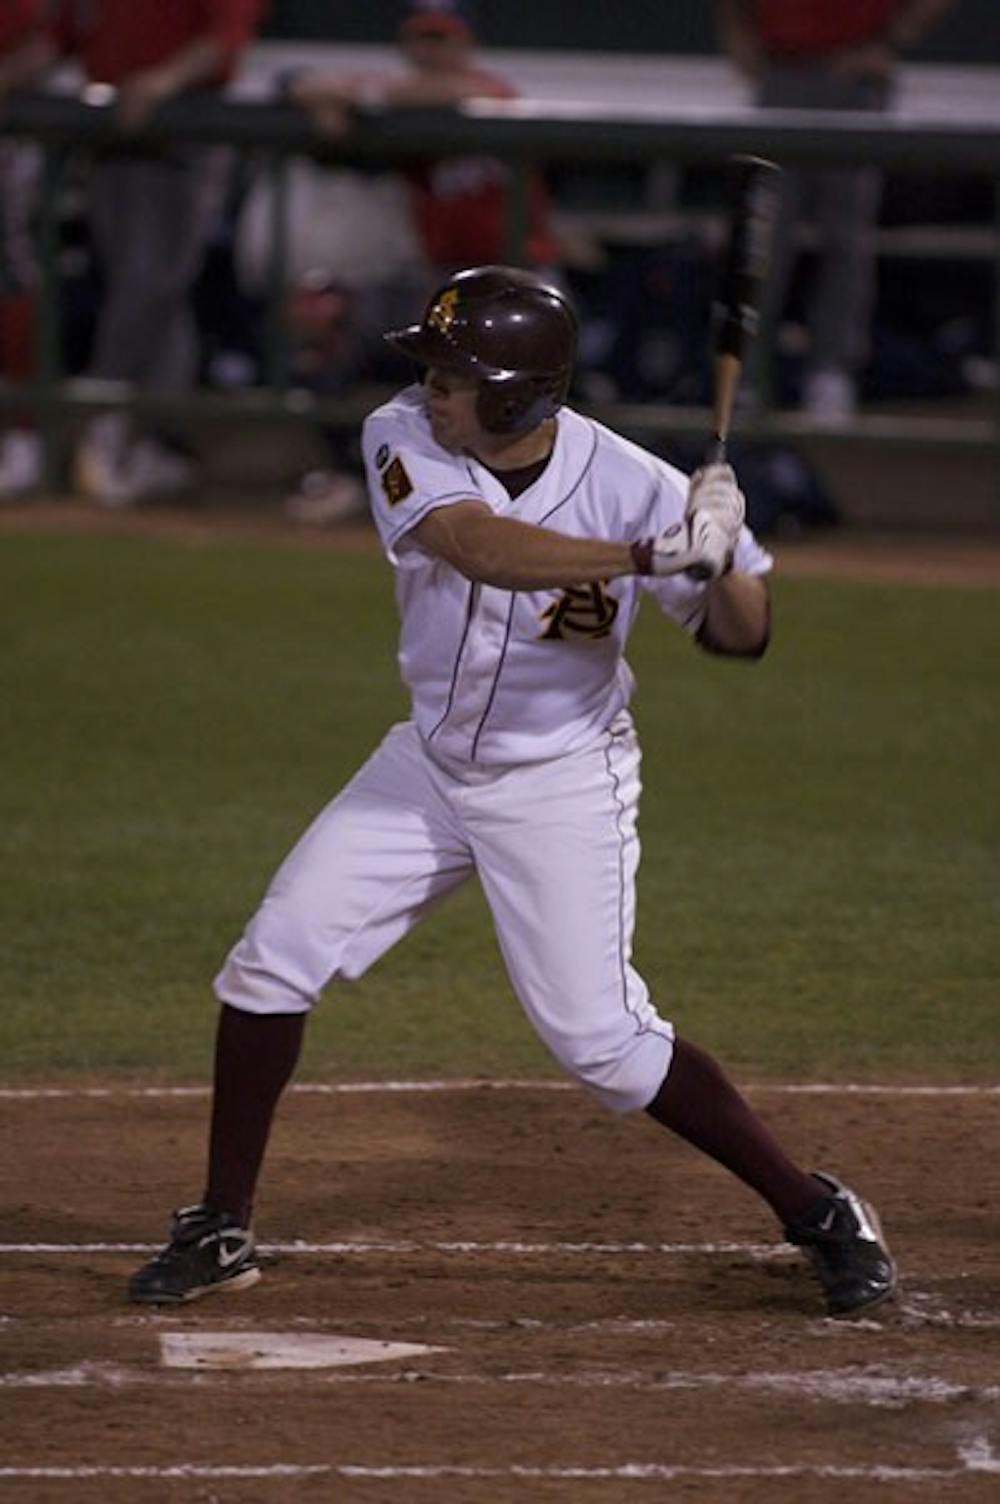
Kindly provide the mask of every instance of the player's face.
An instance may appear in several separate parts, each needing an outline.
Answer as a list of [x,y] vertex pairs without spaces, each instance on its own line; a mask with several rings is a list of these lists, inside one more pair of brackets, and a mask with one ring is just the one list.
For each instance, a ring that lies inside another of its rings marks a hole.
[[425,373],[424,386],[428,416],[434,439],[445,448],[455,452],[466,450],[476,451],[485,438],[476,414],[478,384],[474,380],[432,367]]
[[469,45],[468,39],[461,34],[417,33],[403,36],[400,43],[405,58],[416,72],[424,74],[450,73],[462,68],[468,63]]

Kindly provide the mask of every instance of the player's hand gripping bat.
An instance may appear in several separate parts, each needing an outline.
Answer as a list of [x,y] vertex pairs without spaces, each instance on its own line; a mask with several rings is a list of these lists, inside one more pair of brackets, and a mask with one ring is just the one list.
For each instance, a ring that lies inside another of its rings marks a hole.
[[[727,242],[714,310],[714,358],[715,366],[713,434],[705,456],[704,466],[724,464],[737,389],[749,343],[757,333],[771,262],[775,228],[780,208],[782,170],[774,163],[751,155],[731,158],[732,182]],[[735,521],[732,506],[721,505],[722,482],[713,487],[720,495],[719,516],[711,518],[711,476],[701,486],[703,496],[689,509],[690,537],[654,540],[651,572],[658,574],[687,573],[698,579],[715,578],[723,566],[724,543],[716,535],[715,523],[737,530],[743,514]],[[685,547],[672,547],[684,541]]]

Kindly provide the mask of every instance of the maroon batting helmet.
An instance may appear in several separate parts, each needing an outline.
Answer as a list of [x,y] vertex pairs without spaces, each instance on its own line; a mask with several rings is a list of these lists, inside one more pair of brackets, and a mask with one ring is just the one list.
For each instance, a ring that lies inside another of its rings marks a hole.
[[576,317],[565,297],[536,274],[512,267],[491,265],[461,270],[441,286],[430,299],[421,323],[384,335],[388,342],[423,365],[453,372],[480,382],[476,413],[483,429],[493,434],[524,434],[555,414],[566,399],[573,371],[577,333]]

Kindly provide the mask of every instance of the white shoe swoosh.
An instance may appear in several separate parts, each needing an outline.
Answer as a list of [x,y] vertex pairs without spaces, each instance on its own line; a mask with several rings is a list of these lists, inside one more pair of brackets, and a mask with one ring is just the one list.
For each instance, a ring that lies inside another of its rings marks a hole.
[[253,1248],[253,1240],[248,1238],[237,1245],[228,1247],[224,1244],[220,1243],[218,1251],[218,1262],[220,1267],[226,1270]]

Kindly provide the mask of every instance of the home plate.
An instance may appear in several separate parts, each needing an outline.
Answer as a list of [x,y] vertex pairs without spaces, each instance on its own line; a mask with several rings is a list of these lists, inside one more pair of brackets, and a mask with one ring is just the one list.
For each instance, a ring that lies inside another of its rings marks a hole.
[[162,1365],[171,1367],[203,1369],[251,1370],[285,1368],[303,1369],[326,1368],[381,1362],[445,1351],[439,1347],[315,1333],[221,1331],[166,1333],[160,1336]]

